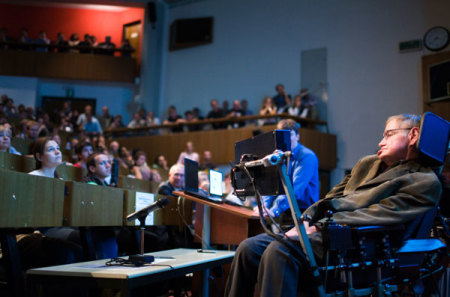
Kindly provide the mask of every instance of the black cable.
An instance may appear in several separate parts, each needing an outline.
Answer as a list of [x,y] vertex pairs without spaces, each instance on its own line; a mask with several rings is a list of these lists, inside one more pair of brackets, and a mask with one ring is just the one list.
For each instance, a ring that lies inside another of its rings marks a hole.
[[107,266],[133,266],[140,267],[144,266],[148,267],[153,266],[157,266],[168,267],[174,270],[174,267],[170,265],[166,264],[145,263],[144,263],[137,265],[133,262],[129,260],[122,258],[112,258],[104,264]]
[[[180,200],[183,198],[179,197],[177,203],[177,212],[184,225],[190,230],[191,230],[188,223],[187,222],[184,217],[184,202],[183,205],[183,214],[181,213],[180,206]],[[203,245],[207,246],[207,249],[213,249],[212,247],[203,240],[202,236],[198,235],[195,231],[195,227],[192,233],[194,237],[198,238],[202,244],[203,247]],[[183,203],[185,200],[186,199],[183,199]]]

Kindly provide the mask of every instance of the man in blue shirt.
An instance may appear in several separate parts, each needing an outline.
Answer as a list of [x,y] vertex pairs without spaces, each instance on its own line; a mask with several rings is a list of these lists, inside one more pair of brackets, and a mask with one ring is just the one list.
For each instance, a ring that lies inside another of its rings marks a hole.
[[[290,159],[289,166],[289,176],[293,185],[294,192],[300,211],[304,210],[314,203],[319,200],[319,188],[318,165],[318,159],[314,152],[298,142],[300,138],[299,131],[300,125],[292,119],[287,119],[279,122],[276,129],[290,130],[291,150],[293,154]],[[286,195],[280,195],[276,196],[263,196],[263,202],[270,216],[278,218],[282,215],[280,219],[282,223],[286,220],[288,222],[292,220],[289,214],[281,215],[289,209],[289,204]],[[254,211],[258,213],[257,206]]]

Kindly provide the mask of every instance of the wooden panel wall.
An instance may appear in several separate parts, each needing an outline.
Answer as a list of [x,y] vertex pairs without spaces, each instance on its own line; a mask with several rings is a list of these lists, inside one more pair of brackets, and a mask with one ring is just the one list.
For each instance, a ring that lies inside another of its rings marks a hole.
[[[229,130],[227,129],[219,130],[179,133],[168,134],[166,135],[142,136],[116,139],[123,145],[130,149],[140,148],[146,152],[149,163],[152,163],[155,157],[159,154],[164,154],[170,164],[174,164],[177,160],[180,153],[185,150],[186,141],[192,141],[195,149],[201,156],[204,150],[211,150],[214,164],[227,164],[231,161],[234,161],[234,146],[235,142],[252,137],[253,128],[240,128]],[[300,142],[307,146],[315,152],[319,159],[319,167],[323,170],[333,170],[336,166],[337,156],[336,136],[331,134],[323,133],[316,130],[302,128],[300,132],[301,136]],[[261,128],[265,131],[273,130],[276,126],[264,126]]]
[[[450,51],[424,56],[422,58],[422,72],[423,94],[423,112],[429,111],[434,113],[442,117],[447,120],[450,120],[450,99],[447,99],[440,101],[431,102],[429,94],[430,94],[429,70],[430,66],[432,66],[446,61],[450,61]],[[448,77],[447,80],[450,85],[450,77]]]
[[90,80],[129,82],[134,82],[134,78],[136,73],[136,63],[134,59],[127,57],[116,57],[103,55],[66,53],[42,53],[30,51],[0,51],[0,75],[25,76],[65,79]]
[[37,176],[32,176],[25,173],[0,169],[0,187],[1,191],[0,200],[0,227],[39,227],[62,226],[63,222],[62,218],[63,212],[64,194],[64,182],[57,179],[53,179]]

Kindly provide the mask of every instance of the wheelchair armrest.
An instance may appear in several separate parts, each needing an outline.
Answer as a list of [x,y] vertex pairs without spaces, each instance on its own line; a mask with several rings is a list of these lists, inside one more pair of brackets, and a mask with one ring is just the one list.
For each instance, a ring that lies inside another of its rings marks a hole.
[[399,225],[392,225],[380,226],[376,225],[372,226],[362,226],[352,227],[352,229],[353,233],[358,234],[367,234],[377,232],[382,233],[380,232],[387,233],[395,233],[400,232],[405,230],[405,226],[401,224]]
[[377,244],[377,242],[381,242],[384,238],[389,237],[389,243],[390,247],[400,248],[403,243],[402,236],[405,229],[404,225],[371,226],[362,226],[352,227],[344,225],[334,224],[324,225],[322,232],[325,247],[331,250],[341,251],[348,250],[352,250],[363,245],[368,246]]
[[429,239],[411,239],[407,240],[403,246],[396,252],[399,253],[413,253],[422,252],[420,253],[429,252],[433,252],[446,247],[446,245],[441,241],[437,239],[433,238]]

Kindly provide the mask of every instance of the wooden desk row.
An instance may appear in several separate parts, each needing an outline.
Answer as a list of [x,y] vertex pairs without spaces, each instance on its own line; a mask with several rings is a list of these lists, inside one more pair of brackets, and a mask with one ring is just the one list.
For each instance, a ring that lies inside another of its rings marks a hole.
[[[143,190],[144,185],[151,192],[156,189],[156,183],[147,183],[122,177],[121,184],[129,189],[104,187],[31,175],[24,173],[0,169],[0,205],[0,228],[43,227],[74,226],[120,226],[124,225],[133,226],[135,222],[126,222],[126,216],[136,211],[135,206],[136,192]],[[175,198],[171,198],[171,202],[163,211],[155,212],[155,224],[172,224],[177,225],[182,224],[176,209],[177,204]],[[160,198],[155,195],[155,199]]]
[[[33,171],[36,167],[36,160],[32,157],[10,154],[11,153],[0,152],[0,168],[15,171],[26,173]],[[56,170],[58,176],[64,180],[81,181],[85,173],[82,168],[79,168],[63,164],[58,166]]]

